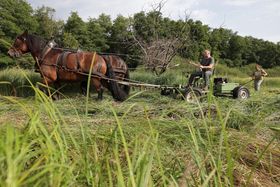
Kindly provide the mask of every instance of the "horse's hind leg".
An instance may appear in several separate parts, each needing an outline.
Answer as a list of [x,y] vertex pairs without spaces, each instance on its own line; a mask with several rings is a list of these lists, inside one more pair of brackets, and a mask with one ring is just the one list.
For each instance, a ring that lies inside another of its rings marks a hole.
[[98,92],[98,100],[103,100],[103,92],[104,90],[102,86],[101,86],[100,90],[96,92]]

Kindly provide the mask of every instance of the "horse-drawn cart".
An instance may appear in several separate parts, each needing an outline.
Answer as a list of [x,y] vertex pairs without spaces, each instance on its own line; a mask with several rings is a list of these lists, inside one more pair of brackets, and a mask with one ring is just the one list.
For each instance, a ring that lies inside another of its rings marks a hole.
[[[18,57],[26,53],[31,53],[36,63],[36,67],[41,75],[42,77],[42,82],[46,85],[52,84],[57,88],[61,82],[78,82],[85,83],[90,78],[90,84],[94,86],[98,93],[98,98],[102,100],[103,87],[106,87],[111,93],[115,100],[122,101],[128,97],[130,87],[155,88],[160,89],[162,95],[168,95],[175,94],[188,101],[192,101],[208,93],[208,91],[203,91],[199,83],[200,79],[196,79],[193,87],[170,86],[150,84],[136,81],[129,79],[129,73],[127,65],[121,58],[115,55],[104,55],[93,52],[75,52],[65,49],[56,47],[52,42],[48,42],[38,36],[29,34],[26,30],[24,33],[16,37],[14,44],[9,50],[8,53],[11,57]],[[247,99],[250,94],[248,89],[236,83],[228,83],[226,79],[220,78],[215,78],[214,80],[213,91],[214,95],[232,95],[234,98]]]

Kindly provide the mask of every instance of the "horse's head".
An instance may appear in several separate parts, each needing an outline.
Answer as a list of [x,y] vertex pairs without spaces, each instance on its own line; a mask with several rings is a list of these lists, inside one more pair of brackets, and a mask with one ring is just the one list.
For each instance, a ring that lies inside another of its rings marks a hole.
[[9,49],[8,54],[12,57],[20,57],[21,55],[26,53],[29,52],[28,44],[27,43],[28,37],[28,33],[26,30],[25,32],[18,36],[16,38],[12,47]]

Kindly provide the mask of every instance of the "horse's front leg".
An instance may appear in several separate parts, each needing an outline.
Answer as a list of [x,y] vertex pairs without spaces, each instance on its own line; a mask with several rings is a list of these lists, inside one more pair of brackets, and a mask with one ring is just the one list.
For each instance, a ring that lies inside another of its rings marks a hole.
[[[85,97],[87,94],[87,82],[86,81],[82,81],[80,85],[81,92]],[[90,96],[90,91],[89,93],[89,98]]]
[[98,94],[98,100],[102,100],[103,98],[103,90],[104,90],[100,80],[96,78],[92,78],[94,79],[91,79],[91,83],[95,88]]
[[61,96],[59,92],[59,88],[61,87],[61,83],[58,81],[54,82],[54,84],[55,91],[52,95],[52,99],[54,100],[58,100],[62,97],[59,96]]
[[[51,96],[51,93],[49,85],[53,83],[52,80],[46,77],[43,77],[43,80],[41,82],[42,85],[36,84],[36,87],[45,94],[49,97]],[[44,85],[46,86],[43,86]]]
[[55,91],[54,94],[52,94],[51,89],[51,85],[53,85],[57,90],[60,86],[60,84],[58,80],[57,79],[57,73],[55,68],[51,66],[41,66],[41,71],[42,81],[47,87],[47,94],[50,98],[51,96],[53,100],[55,100],[59,99],[59,96],[57,92],[58,90]]
[[96,92],[98,92],[98,100],[103,100],[103,94],[104,90],[102,86],[101,86],[100,90]]

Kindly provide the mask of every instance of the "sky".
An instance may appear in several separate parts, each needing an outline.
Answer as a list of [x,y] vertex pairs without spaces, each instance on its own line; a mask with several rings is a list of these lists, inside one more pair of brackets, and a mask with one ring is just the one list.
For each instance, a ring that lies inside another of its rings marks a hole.
[[280,0],[167,0],[163,1],[157,0],[76,0],[26,0],[35,9],[44,5],[56,9],[55,18],[58,19],[67,20],[67,19],[72,11],[76,11],[81,18],[86,21],[90,18],[97,18],[102,13],[109,14],[113,20],[118,15],[122,15],[126,17],[131,16],[135,13],[142,11],[148,12],[156,5],[160,2],[165,2],[162,11],[164,16],[177,20],[183,18],[187,15],[194,20],[199,20],[206,24],[212,28],[217,28],[221,27],[230,29],[242,36],[252,36],[256,38],[267,40],[277,43],[280,42]]

